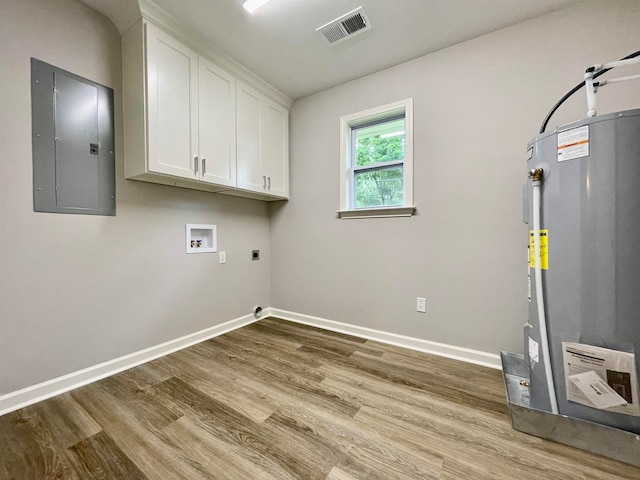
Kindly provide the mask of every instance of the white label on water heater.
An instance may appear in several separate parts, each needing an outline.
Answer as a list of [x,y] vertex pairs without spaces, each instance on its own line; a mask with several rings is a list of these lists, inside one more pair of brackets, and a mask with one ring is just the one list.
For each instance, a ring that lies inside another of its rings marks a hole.
[[558,133],[557,138],[557,161],[560,162],[585,157],[589,155],[589,125],[584,126]]
[[528,341],[529,345],[528,348],[529,356],[530,360],[535,362],[538,363],[539,361],[539,344],[534,340],[530,337],[528,337]]
[[[567,400],[585,405],[590,407],[633,416],[640,416],[640,408],[638,394],[638,381],[634,354],[580,343],[562,342],[563,358]],[[610,393],[615,392],[616,396]]]

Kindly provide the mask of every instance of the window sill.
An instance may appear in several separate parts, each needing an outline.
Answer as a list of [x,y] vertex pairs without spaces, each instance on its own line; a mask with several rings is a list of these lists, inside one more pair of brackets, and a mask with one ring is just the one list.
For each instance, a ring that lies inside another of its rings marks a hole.
[[360,218],[373,218],[396,217],[407,217],[411,216],[415,213],[416,207],[414,206],[399,206],[395,207],[383,207],[367,208],[348,210],[341,210],[337,211],[338,216],[343,219]]

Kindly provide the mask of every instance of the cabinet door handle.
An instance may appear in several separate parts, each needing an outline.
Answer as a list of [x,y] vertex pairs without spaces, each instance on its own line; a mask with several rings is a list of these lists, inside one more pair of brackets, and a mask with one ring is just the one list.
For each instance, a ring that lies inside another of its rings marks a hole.
[[267,177],[268,181],[268,187],[267,187],[270,191],[271,185],[271,177],[269,176]]
[[205,175],[206,173],[206,158],[203,157],[202,160],[202,175]]
[[263,188],[266,188],[266,175],[263,175]]
[[198,160],[198,156],[194,156],[194,173],[197,174],[198,172],[198,164],[199,166]]

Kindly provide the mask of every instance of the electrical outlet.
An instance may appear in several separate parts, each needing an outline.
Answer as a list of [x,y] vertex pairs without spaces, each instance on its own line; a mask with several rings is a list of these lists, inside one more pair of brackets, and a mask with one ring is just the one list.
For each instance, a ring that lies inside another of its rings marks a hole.
[[259,260],[260,258],[260,254],[259,250],[252,250],[252,254],[251,257],[253,261]]
[[426,313],[426,298],[422,297],[417,297],[417,312],[424,313]]
[[225,264],[226,262],[226,251],[220,251],[219,254],[219,263],[221,264]]

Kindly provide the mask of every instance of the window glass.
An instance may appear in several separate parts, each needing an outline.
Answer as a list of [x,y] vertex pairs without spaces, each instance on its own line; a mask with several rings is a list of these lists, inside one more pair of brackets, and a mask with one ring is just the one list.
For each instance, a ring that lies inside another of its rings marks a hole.
[[404,117],[396,120],[380,123],[355,129],[356,166],[360,166],[375,163],[404,159],[405,125]]
[[363,171],[355,173],[355,190],[356,194],[355,203],[355,208],[403,205],[403,166],[400,165],[371,171]]
[[389,119],[383,120],[364,126],[352,128],[353,142],[352,156],[355,160],[353,168],[354,182],[354,208],[404,205],[404,176],[402,163],[405,155],[405,123],[404,116]]

